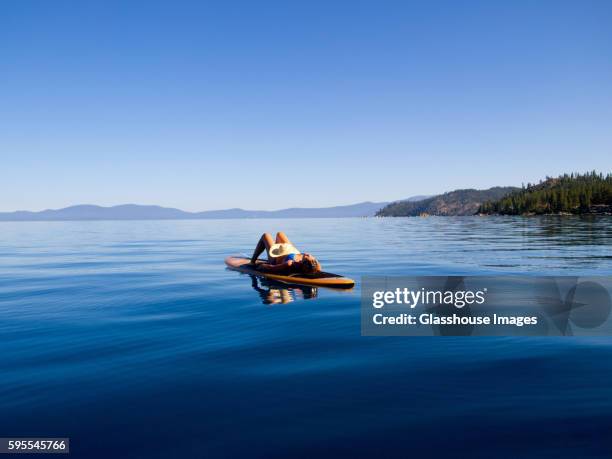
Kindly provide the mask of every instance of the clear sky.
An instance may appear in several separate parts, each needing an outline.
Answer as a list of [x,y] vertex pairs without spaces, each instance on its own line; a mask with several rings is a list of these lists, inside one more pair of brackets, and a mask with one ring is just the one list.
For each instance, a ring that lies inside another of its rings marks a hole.
[[57,208],[80,203],[107,205],[126,203],[156,204],[194,210],[227,208],[272,209],[293,206],[328,206],[369,200],[382,201],[461,188],[515,185],[568,171],[611,170],[612,146],[612,1],[570,1],[310,1],[86,2],[10,0],[2,3],[0,34],[0,210]]

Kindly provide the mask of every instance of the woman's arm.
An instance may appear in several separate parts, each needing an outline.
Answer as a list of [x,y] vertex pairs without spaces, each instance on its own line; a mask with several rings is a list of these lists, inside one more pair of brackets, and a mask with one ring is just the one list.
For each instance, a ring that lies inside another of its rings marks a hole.
[[269,263],[259,264],[258,269],[264,272],[277,273],[284,272],[288,271],[293,264],[294,262],[291,260],[288,261],[277,265],[267,264]]

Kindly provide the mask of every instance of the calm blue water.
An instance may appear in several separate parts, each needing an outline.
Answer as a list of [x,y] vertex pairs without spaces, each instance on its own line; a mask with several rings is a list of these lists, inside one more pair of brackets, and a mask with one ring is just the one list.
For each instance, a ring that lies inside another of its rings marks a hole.
[[225,269],[222,259],[229,254],[249,253],[262,231],[285,230],[297,246],[319,255],[325,269],[359,279],[361,275],[522,273],[575,275],[612,274],[612,219],[549,218],[482,218],[263,220],[0,223],[0,436],[70,436],[73,457],[339,457],[415,457],[449,455],[479,457],[610,457],[612,422],[612,339],[542,338],[384,338],[360,336],[359,287],[350,292],[282,289]]

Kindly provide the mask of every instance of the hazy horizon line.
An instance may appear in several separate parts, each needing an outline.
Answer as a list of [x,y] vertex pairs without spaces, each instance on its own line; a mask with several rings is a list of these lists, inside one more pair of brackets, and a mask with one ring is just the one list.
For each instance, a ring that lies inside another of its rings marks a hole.
[[77,207],[84,207],[89,206],[107,209],[126,206],[155,207],[180,211],[182,212],[195,214],[205,212],[214,212],[232,210],[238,210],[254,212],[273,212],[291,209],[317,209],[352,206],[362,204],[383,204],[412,199],[416,197],[422,197],[425,199],[432,196],[436,196],[443,193],[438,194],[424,195],[415,195],[400,199],[380,201],[368,200],[343,204],[338,204],[315,206],[294,206],[266,209],[261,208],[257,209],[251,209],[237,206],[231,207],[216,208],[199,210],[185,210],[180,207],[176,207],[171,205],[151,204],[145,204],[133,202],[126,202],[119,204],[106,205],[89,203],[81,203],[68,205],[61,207],[48,207],[37,210],[22,209],[10,210],[0,210],[1,214],[23,212],[38,213],[48,211],[57,211]]

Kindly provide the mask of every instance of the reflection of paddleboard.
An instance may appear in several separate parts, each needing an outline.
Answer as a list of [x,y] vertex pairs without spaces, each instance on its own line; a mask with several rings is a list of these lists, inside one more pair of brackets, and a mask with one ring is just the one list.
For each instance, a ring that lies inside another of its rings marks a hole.
[[[260,271],[248,265],[250,260],[242,257],[227,257],[225,260],[226,265],[231,268],[242,272],[286,283],[346,289],[354,287],[355,283],[352,279],[346,278],[336,274],[321,272],[311,275],[301,273],[289,274],[268,273]],[[257,265],[265,262],[262,260],[257,260]]]

